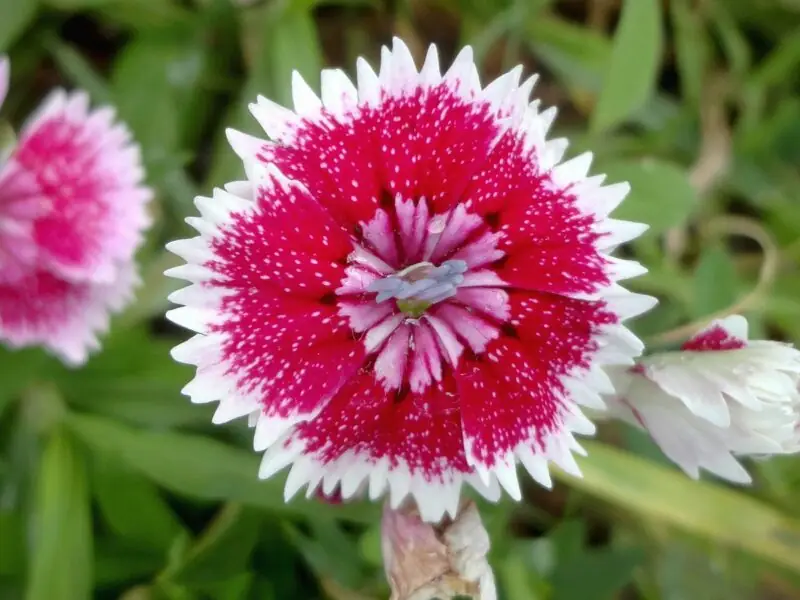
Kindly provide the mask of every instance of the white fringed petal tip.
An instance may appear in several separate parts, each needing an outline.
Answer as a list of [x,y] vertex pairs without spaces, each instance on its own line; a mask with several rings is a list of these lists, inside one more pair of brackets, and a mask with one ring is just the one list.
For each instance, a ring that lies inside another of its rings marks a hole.
[[715,322],[686,342],[680,351],[652,355],[640,360],[635,368],[615,371],[612,376],[618,393],[607,400],[611,414],[645,429],[668,457],[693,478],[698,478],[701,468],[733,482],[748,483],[752,479],[735,457],[795,453],[800,451],[800,351],[787,344],[769,341],[752,341],[747,339],[747,322],[743,317],[736,315]]

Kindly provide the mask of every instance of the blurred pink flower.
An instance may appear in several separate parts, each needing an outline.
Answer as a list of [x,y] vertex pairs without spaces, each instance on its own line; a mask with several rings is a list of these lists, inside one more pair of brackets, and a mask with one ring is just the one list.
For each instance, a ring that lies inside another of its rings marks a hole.
[[698,478],[701,468],[734,482],[746,483],[752,480],[735,456],[795,453],[800,451],[800,393],[800,351],[786,344],[770,341],[748,340],[747,322],[742,316],[731,316],[715,322],[686,342],[680,351],[655,354],[641,359],[633,369],[615,369],[611,373],[618,395],[607,399],[611,414],[645,429],[666,455],[693,478]]
[[294,113],[262,97],[250,108],[273,142],[230,131],[231,145],[243,160],[248,177],[196,202],[202,216],[189,221],[201,235],[168,245],[189,263],[170,272],[193,283],[170,298],[185,307],[170,311],[169,318],[199,334],[173,351],[175,359],[198,366],[196,378],[183,390],[195,402],[219,401],[216,423],[256,413],[255,448],[266,451],[259,475],[265,478],[292,464],[286,487],[287,499],[307,484],[310,495],[321,485],[325,495],[338,488],[346,499],[361,491],[376,499],[388,491],[394,507],[411,493],[424,520],[437,521],[445,514],[455,515],[463,482],[496,501],[502,487],[519,500],[518,461],[542,484],[550,486],[549,461],[576,474],[572,451],[582,451],[573,434],[594,432],[579,405],[597,405],[610,384],[602,368],[610,364],[631,364],[643,345],[621,322],[652,307],[653,299],[627,292],[616,282],[645,272],[639,264],[609,256],[615,246],[639,235],[646,227],[607,217],[628,192],[627,183],[602,187],[603,177],[588,177],[590,154],[560,163],[567,142],[545,138],[556,112],[528,102],[535,77],[520,84],[521,66],[482,88],[468,47],[443,76],[434,45],[419,72],[407,47],[397,39],[391,51],[385,47],[379,74],[359,59],[357,87],[341,70],[323,70],[321,100],[296,73],[293,82]]
[[110,313],[119,310],[131,296],[136,279],[133,257],[149,221],[146,207],[152,192],[142,184],[143,172],[139,151],[125,126],[115,122],[112,108],[90,110],[88,95],[82,91],[69,94],[59,90],[52,93],[24,126],[11,155],[0,168],[0,339],[12,347],[41,345],[71,364],[80,364],[97,345],[96,335],[107,328]]

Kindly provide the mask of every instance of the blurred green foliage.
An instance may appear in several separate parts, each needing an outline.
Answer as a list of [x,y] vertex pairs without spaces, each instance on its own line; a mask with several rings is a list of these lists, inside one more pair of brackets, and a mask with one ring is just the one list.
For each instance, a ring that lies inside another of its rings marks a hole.
[[[735,306],[751,319],[754,334],[800,342],[800,2],[793,0],[493,0],[383,1],[377,0],[0,0],[0,52],[10,52],[14,78],[4,113],[18,124],[52,85],[87,88],[96,103],[114,103],[141,143],[151,183],[157,191],[156,224],[139,256],[144,282],[137,302],[117,320],[100,353],[83,370],[69,371],[37,351],[0,352],[0,598],[4,600],[119,600],[375,599],[388,597],[380,559],[377,505],[329,506],[317,501],[282,502],[282,480],[259,482],[248,431],[242,424],[211,428],[209,407],[192,405],[178,394],[191,372],[168,358],[168,348],[186,336],[165,324],[166,294],[176,286],[160,274],[177,262],[162,250],[164,242],[188,233],[181,219],[192,212],[192,198],[242,174],[237,158],[226,146],[224,128],[230,126],[257,133],[245,105],[259,93],[287,103],[291,69],[297,69],[316,87],[321,66],[340,66],[352,74],[358,54],[376,64],[380,45],[399,33],[419,56],[434,41],[447,61],[464,42],[473,44],[486,80],[519,62],[542,75],[536,94],[561,110],[555,132],[571,139],[571,152],[593,149],[596,169],[634,186],[619,216],[650,223],[652,230],[630,249],[651,271],[630,285],[663,301],[635,327],[656,348],[676,342],[682,333],[668,330]],[[794,598],[800,597],[800,462],[792,457],[751,464],[757,485],[739,490],[713,481],[693,483],[665,462],[643,434],[609,424],[581,462],[585,479],[562,476],[552,494],[527,483],[524,502],[481,507],[494,543],[492,558],[503,598],[565,600],[639,598],[644,600]]]

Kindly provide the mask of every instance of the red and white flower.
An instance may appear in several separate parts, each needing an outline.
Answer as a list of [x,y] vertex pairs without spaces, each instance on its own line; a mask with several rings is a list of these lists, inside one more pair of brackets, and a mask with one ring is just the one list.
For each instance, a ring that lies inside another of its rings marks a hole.
[[619,369],[611,374],[618,393],[607,401],[611,414],[646,430],[667,456],[693,478],[698,478],[701,468],[734,482],[747,483],[752,479],[735,457],[740,456],[794,453],[800,451],[800,351],[788,345],[770,341],[748,341],[747,322],[743,317],[734,315],[715,322],[686,342],[679,351],[656,354],[641,359],[634,368]]
[[130,299],[136,279],[133,257],[149,221],[146,208],[152,192],[142,185],[143,171],[138,149],[125,126],[115,122],[112,108],[90,110],[88,95],[82,91],[69,94],[60,90],[53,92],[23,128],[8,160],[0,167],[0,339],[12,347],[42,345],[72,365],[84,362],[89,351],[97,347],[96,335],[107,328],[110,313],[119,310]]
[[519,460],[536,480],[549,487],[548,461],[577,473],[572,451],[581,451],[573,435],[595,431],[579,406],[601,406],[600,393],[612,391],[603,365],[631,364],[643,346],[620,322],[652,307],[653,299],[628,293],[616,282],[645,272],[637,263],[613,258],[607,252],[644,231],[643,225],[614,220],[607,216],[627,194],[628,184],[603,185],[603,176],[588,177],[590,154],[560,163],[567,142],[544,139],[556,113],[528,101],[535,77],[520,84],[521,67],[481,88],[470,48],[463,50],[443,76],[433,45],[419,73],[406,46],[396,39],[392,51],[384,48],[379,75],[359,59],[356,87],[341,70],[322,71],[320,100],[296,73],[293,80],[294,112],[261,98],[250,109],[273,141],[264,141],[231,130],[230,143],[243,160],[248,177],[196,202],[202,217],[188,219],[201,235],[168,245],[189,263],[168,273],[193,283],[170,298],[184,307],[170,311],[169,318],[199,334],[173,351],[177,360],[198,366],[196,378],[183,390],[195,402],[220,401],[214,420],[217,424],[248,414],[255,425],[255,449],[266,452],[259,475],[265,478],[292,464],[286,486],[287,499],[307,484],[309,496],[321,485],[325,495],[338,488],[345,499],[363,490],[376,499],[388,490],[394,507],[411,493],[426,521],[456,514],[461,484],[467,481],[491,500],[500,497],[500,486],[519,499],[516,465]]

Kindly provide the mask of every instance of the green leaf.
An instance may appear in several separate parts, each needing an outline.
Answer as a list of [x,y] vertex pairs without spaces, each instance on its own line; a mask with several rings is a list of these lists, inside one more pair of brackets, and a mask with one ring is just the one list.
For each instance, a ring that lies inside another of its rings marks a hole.
[[702,92],[703,82],[708,68],[711,56],[711,47],[709,37],[702,16],[696,6],[688,0],[673,0],[670,4],[673,24],[675,31],[675,49],[683,96],[694,106],[698,106]]
[[573,518],[561,521],[550,533],[548,537],[554,546],[556,551],[558,563],[571,561],[582,553],[586,536],[586,525],[582,520]]
[[603,87],[592,115],[591,130],[596,133],[612,128],[643,107],[651,97],[659,71],[662,49],[661,13],[659,0],[626,0],[623,6],[622,15],[615,36],[609,68],[603,83]]
[[192,17],[192,12],[173,0],[56,0],[60,2],[73,2],[88,1],[97,3],[95,10],[108,20],[133,29],[143,29],[176,25]]
[[183,530],[181,525],[155,487],[141,475],[130,470],[127,466],[104,457],[95,457],[91,473],[94,491],[101,514],[111,530],[131,543],[160,552],[165,553],[172,541]]
[[0,347],[0,416],[5,408],[17,400],[26,389],[34,383],[41,373],[47,371],[52,365],[52,361],[37,349],[11,351]]
[[20,513],[6,509],[0,509],[0,578],[21,575],[25,564],[25,531]]
[[610,599],[615,593],[632,580],[635,569],[643,562],[644,556],[640,550],[627,548],[623,549],[605,548],[600,550],[584,552],[566,562],[559,562],[551,579],[553,592],[551,600],[583,600],[587,598],[602,600]]
[[759,64],[758,68],[754,69],[747,81],[747,85],[762,89],[780,85],[790,85],[800,63],[800,29],[796,29],[785,37],[768,56]]
[[800,572],[800,521],[788,517],[768,505],[728,488],[702,481],[694,481],[682,474],[598,442],[581,441],[589,456],[578,460],[584,477],[574,478],[557,471],[556,475],[573,487],[605,500],[644,519],[667,524],[699,537],[744,551],[796,572]]
[[162,315],[173,305],[166,299],[171,293],[185,286],[185,282],[164,276],[164,270],[183,264],[184,260],[165,250],[155,255],[142,269],[142,284],[138,291],[135,303],[128,307],[119,319],[124,326],[128,326],[146,321],[156,315]]
[[624,160],[605,163],[598,165],[597,172],[606,172],[609,182],[627,181],[631,187],[630,194],[614,212],[613,217],[619,219],[645,223],[650,226],[648,234],[655,235],[686,221],[697,202],[696,194],[689,182],[687,172],[677,165],[658,159],[647,158],[639,160]]
[[112,104],[112,96],[107,83],[95,70],[89,62],[73,47],[60,41],[56,36],[49,38],[46,45],[53,58],[63,73],[77,86],[87,91],[96,104]]
[[334,580],[345,587],[354,589],[363,585],[365,581],[365,575],[362,568],[357,544],[340,528],[339,524],[325,515],[319,515],[309,520],[310,536],[304,535],[294,527],[287,525],[286,530],[287,536],[319,577]]
[[292,107],[291,80],[291,72],[296,69],[314,89],[319,89],[318,83],[322,66],[321,50],[312,13],[308,10],[302,10],[291,6],[279,18],[268,22],[268,27],[263,33],[268,49],[266,56],[266,67],[271,74],[275,95],[274,100],[286,106]]
[[168,352],[175,343],[166,338],[153,339],[145,327],[124,329],[118,325],[104,342],[104,350],[77,372],[69,372],[58,380],[59,388],[69,404],[83,409],[135,423],[161,427],[176,425],[194,425],[210,423],[213,407],[192,405],[186,398],[180,395],[180,389],[191,376],[190,369],[171,360]]
[[742,77],[747,73],[752,63],[752,49],[745,36],[730,13],[728,5],[724,2],[712,2],[707,5],[710,10],[710,25],[716,30],[723,51],[727,58],[734,76]]
[[729,254],[721,248],[712,246],[704,250],[695,269],[693,285],[694,295],[692,318],[698,318],[706,317],[733,304],[739,295],[739,286],[736,268]]
[[166,577],[172,581],[192,587],[213,582],[225,581],[240,574],[246,570],[248,560],[258,540],[263,514],[254,509],[236,504],[226,504],[201,536],[176,565],[171,566]]
[[680,536],[671,536],[668,544],[663,548],[656,567],[656,575],[663,600],[681,600],[685,598],[701,598],[705,600],[752,600],[758,597],[756,592],[758,579],[759,563],[750,558],[731,551],[721,550],[706,542],[702,544],[690,539],[682,540]]
[[57,430],[50,437],[43,453],[38,477],[34,516],[34,535],[29,582],[26,594],[26,600],[85,600],[91,597],[93,553],[89,494],[84,462],[66,432]]
[[381,531],[380,524],[376,523],[367,528],[361,536],[359,540],[359,550],[361,560],[372,566],[377,567],[382,566],[383,562],[381,546]]
[[[177,433],[155,432],[134,429],[104,418],[73,414],[68,417],[67,422],[74,432],[95,451],[114,457],[146,475],[156,483],[176,493],[202,499],[237,501],[287,515],[302,516],[315,514],[319,509],[318,504],[297,500],[285,504],[283,499],[282,482],[277,479],[259,481],[257,477],[259,458],[251,452],[246,452],[202,436]],[[338,518],[369,523],[375,516],[375,508],[353,504],[339,507],[333,514]]]
[[197,192],[182,168],[192,155],[182,155],[181,151],[184,141],[198,135],[197,127],[202,124],[201,114],[207,109],[207,91],[201,83],[208,64],[208,46],[197,19],[184,19],[170,26],[143,30],[126,45],[115,62],[111,82],[111,88],[120,116],[130,127],[141,146],[149,180],[162,189],[173,202],[166,207],[179,218],[193,211],[192,200]]
[[249,598],[262,598],[262,596],[248,594],[253,585],[254,575],[252,572],[242,572],[237,575],[224,581],[215,582],[205,585],[202,591],[214,600],[241,600]]
[[207,187],[218,186],[232,180],[241,178],[243,173],[241,161],[229,147],[224,129],[229,127],[261,137],[265,135],[247,109],[248,103],[255,102],[259,93],[291,108],[291,72],[296,69],[314,89],[318,89],[319,76],[322,65],[321,49],[311,12],[288,3],[280,10],[268,7],[253,11],[242,11],[245,56],[249,58],[248,75],[240,94],[217,137],[214,154],[215,158],[207,180]]
[[[60,10],[69,11],[83,10],[97,8],[120,1],[118,0],[44,0],[45,4],[52,7]],[[147,0],[138,0],[143,2]],[[129,2],[132,0],[126,0]]]
[[536,593],[544,587],[536,572],[527,565],[524,559],[524,555],[518,552],[512,552],[495,566],[498,579],[504,593],[503,597],[509,600],[541,600],[547,596],[543,593]]
[[163,567],[164,557],[150,551],[132,547],[126,544],[124,540],[118,537],[110,538],[102,537],[95,539],[95,561],[94,565],[95,585],[99,587],[106,587],[132,581],[149,579],[153,576]]
[[126,45],[114,64],[111,86],[120,116],[131,128],[142,147],[146,162],[152,166],[163,162],[178,149],[180,110],[171,77],[171,70],[180,68],[182,43],[190,34],[183,26],[165,31],[158,30],[140,34]]
[[600,90],[603,76],[607,69],[611,58],[611,44],[607,38],[596,32],[562,19],[545,15],[536,15],[529,23],[526,37],[536,55],[551,69],[556,73],[573,94],[588,92],[596,93]]
[[19,37],[32,23],[36,17],[39,6],[39,0],[0,0],[0,54],[6,53]]

